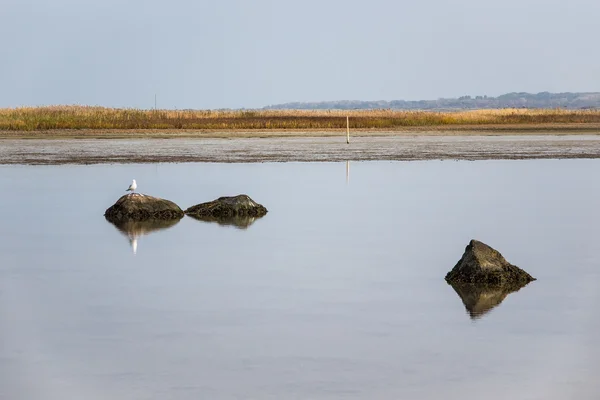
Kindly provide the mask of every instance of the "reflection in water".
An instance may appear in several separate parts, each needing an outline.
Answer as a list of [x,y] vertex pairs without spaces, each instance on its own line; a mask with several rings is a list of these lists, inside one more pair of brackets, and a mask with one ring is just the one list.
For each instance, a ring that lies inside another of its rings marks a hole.
[[349,182],[350,170],[350,162],[348,161],[346,161],[346,184],[350,183]]
[[147,220],[143,221],[127,220],[116,222],[111,221],[107,219],[107,221],[114,225],[121,233],[128,237],[133,253],[136,254],[137,252],[138,238],[156,231],[170,228],[179,222],[179,219],[171,220]]
[[517,291],[525,286],[510,286],[506,287],[498,286],[475,285],[466,283],[456,283],[451,285],[459,296],[472,319],[478,319],[500,304],[509,294]]
[[262,217],[251,216],[245,215],[244,216],[236,215],[229,217],[200,216],[188,215],[190,217],[199,221],[208,222],[215,222],[223,226],[233,226],[239,229],[246,229],[255,222],[255,220],[262,218]]
[[[591,400],[600,392],[599,252],[598,247],[600,184],[596,182],[600,159],[564,160],[393,163],[386,161],[355,164],[352,189],[341,182],[343,163],[157,164],[162,178],[151,183],[153,191],[191,204],[219,190],[253,190],[271,211],[245,231],[184,217],[175,227],[137,238],[141,257],[131,257],[128,239],[100,216],[117,178],[134,174],[152,181],[152,164],[100,164],[93,167],[0,166],[0,352],[0,400],[192,400],[207,399],[432,400],[436,399],[491,400],[535,398],[553,400],[575,398]],[[473,235],[500,243],[507,254],[541,279],[511,295],[480,319],[471,320],[460,297],[443,279]],[[219,146],[219,140],[203,139],[201,146],[187,141],[187,148]],[[162,141],[157,156],[169,153],[172,141]],[[64,190],[75,182],[93,182],[76,191]],[[51,199],[52,207],[31,207],[41,199]],[[391,200],[400,207],[392,213],[382,200]],[[142,139],[127,148],[150,145]],[[356,151],[357,141],[343,150]],[[351,211],[368,210],[356,217]]]

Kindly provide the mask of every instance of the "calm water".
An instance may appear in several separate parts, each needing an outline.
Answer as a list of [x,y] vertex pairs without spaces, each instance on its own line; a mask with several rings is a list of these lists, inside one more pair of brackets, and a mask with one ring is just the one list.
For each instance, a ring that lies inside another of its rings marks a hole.
[[[422,162],[352,162],[348,182],[345,163],[104,165],[96,166],[0,166],[0,399],[20,400],[109,399],[536,399],[597,399],[600,394],[600,254],[597,250],[600,233],[600,160],[538,160],[534,161]],[[103,219],[103,211],[121,195],[134,177],[141,192],[174,200],[184,208],[219,196],[247,193],[270,210],[265,218],[243,222],[245,229],[185,218],[173,226],[148,232],[152,227],[138,227],[131,238]],[[471,237],[481,240],[500,250],[506,258],[539,279],[509,296],[486,313],[476,315],[504,297],[482,293],[469,313],[456,291],[442,279],[455,264]]]

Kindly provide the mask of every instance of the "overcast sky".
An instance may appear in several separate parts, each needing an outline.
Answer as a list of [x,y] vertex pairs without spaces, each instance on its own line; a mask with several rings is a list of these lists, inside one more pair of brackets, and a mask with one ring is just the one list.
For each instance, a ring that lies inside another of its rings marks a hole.
[[307,0],[301,1],[271,0],[167,0],[0,0],[0,107],[58,104],[76,104],[148,108],[153,107],[156,93],[159,108],[250,108],[291,101],[429,99],[467,95],[496,95],[513,91],[600,91],[600,0],[418,0],[403,1],[381,0]]

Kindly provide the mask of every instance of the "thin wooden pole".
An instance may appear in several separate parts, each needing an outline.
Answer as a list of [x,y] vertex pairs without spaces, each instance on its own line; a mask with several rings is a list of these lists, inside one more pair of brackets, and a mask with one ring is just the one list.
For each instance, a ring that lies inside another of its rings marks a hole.
[[154,106],[155,106],[154,108],[156,111],[157,107],[157,96],[155,93],[155,102]]
[[347,144],[351,143],[350,142],[350,138],[349,123],[349,118],[347,115]]

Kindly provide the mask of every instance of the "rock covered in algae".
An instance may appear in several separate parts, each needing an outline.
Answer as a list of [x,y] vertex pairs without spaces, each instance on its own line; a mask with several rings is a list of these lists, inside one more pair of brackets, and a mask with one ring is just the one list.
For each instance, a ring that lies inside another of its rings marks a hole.
[[170,220],[183,218],[184,214],[180,207],[171,201],[138,193],[130,193],[119,198],[115,204],[107,209],[104,216],[110,221],[115,222],[125,220],[135,220],[140,221],[152,219],[159,220]]
[[263,217],[268,211],[263,205],[257,203],[248,196],[243,194],[232,197],[221,197],[212,201],[192,206],[185,210],[185,214],[196,217],[204,217],[227,218],[235,216]]
[[477,240],[471,240],[466,248],[462,257],[451,271],[447,274],[445,278],[448,283],[465,283],[490,285],[520,287],[536,279],[518,267],[507,262],[499,252],[487,245]]

